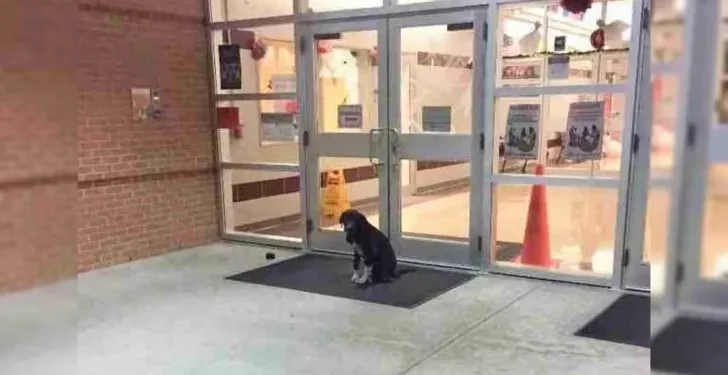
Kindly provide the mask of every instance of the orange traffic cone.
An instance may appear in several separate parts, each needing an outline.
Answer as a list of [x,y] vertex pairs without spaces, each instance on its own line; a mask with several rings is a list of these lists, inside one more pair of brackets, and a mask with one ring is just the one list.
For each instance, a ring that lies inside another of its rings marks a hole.
[[[521,264],[544,267],[550,267],[554,265],[550,255],[548,223],[546,197],[546,190],[544,185],[533,185],[531,193],[527,221],[521,252]],[[535,175],[544,175],[544,166],[538,163],[535,168]]]

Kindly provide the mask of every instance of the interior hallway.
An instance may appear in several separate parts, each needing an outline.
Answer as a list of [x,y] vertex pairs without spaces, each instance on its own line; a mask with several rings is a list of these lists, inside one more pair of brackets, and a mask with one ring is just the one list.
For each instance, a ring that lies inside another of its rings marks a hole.
[[[550,186],[546,188],[550,251],[553,258],[558,261],[559,272],[611,275],[617,211],[617,191],[609,189],[591,189]],[[463,241],[468,241],[471,197],[468,185],[460,184],[402,196],[402,228],[405,236]],[[517,254],[524,239],[531,192],[531,186],[512,185],[495,188],[494,211],[494,238],[500,244],[514,244]],[[299,238],[304,231],[302,221],[293,220],[253,231],[259,234],[266,234]],[[364,213],[372,224],[378,227],[380,213],[377,201],[368,201],[353,207]],[[322,218],[322,226],[328,230],[342,230],[336,220]],[[664,234],[648,227],[645,232],[659,237]],[[496,255],[496,260],[511,261],[513,257]],[[657,230],[665,229],[659,226]]]
[[[150,375],[213,374],[278,375],[327,374],[441,374],[636,375],[649,373],[649,349],[574,337],[573,333],[619,296],[614,291],[498,276],[482,276],[412,310],[223,280],[227,276],[266,264],[264,251],[246,246],[221,243],[82,274],[77,281],[0,297],[0,321],[12,323],[0,325],[0,365],[3,375],[66,374],[139,374]],[[277,260],[297,255],[293,252],[279,250]]]

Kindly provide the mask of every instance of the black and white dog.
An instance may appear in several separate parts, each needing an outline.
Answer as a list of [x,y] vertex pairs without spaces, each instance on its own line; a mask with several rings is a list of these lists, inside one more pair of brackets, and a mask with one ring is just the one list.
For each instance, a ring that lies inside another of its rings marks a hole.
[[[343,227],[346,234],[346,242],[353,246],[354,253],[352,282],[359,284],[390,282],[397,277],[397,258],[390,242],[386,235],[370,224],[365,216],[357,210],[351,209],[342,213],[339,222]],[[365,267],[361,277],[357,273],[362,259]]]

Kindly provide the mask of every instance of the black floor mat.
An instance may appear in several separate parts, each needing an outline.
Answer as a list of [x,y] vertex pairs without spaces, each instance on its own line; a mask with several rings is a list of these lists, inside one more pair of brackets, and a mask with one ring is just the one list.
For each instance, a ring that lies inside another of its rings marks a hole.
[[706,321],[689,318],[678,318],[668,326],[652,341],[651,354],[651,367],[656,370],[680,374],[699,375],[723,375],[728,374],[728,322],[716,322]]
[[352,268],[352,259],[341,257],[307,254],[301,256],[232,276],[226,278],[232,280],[284,288],[393,306],[407,308],[413,308],[472,279],[474,276],[468,274],[438,270],[399,264],[398,269],[406,272],[393,282],[365,287],[361,287],[351,282]]
[[578,336],[625,344],[633,345],[650,348],[650,300],[648,296],[632,295],[627,294],[622,296],[599,315],[575,334]]

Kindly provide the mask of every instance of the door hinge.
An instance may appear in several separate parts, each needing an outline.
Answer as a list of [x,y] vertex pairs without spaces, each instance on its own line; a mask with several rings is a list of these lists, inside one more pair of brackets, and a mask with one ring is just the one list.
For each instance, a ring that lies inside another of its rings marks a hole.
[[682,262],[678,262],[676,269],[676,273],[675,278],[676,284],[681,284],[684,279],[684,274],[685,272],[684,267],[684,263]]
[[637,154],[639,150],[640,144],[640,136],[637,134],[633,134],[633,142],[632,144],[633,154]]
[[484,150],[485,144],[485,136],[483,132],[482,131],[479,135],[479,144],[480,150]]
[[693,147],[695,143],[696,133],[696,128],[695,124],[691,122],[692,123],[689,123],[687,128],[686,143],[688,147]]
[[625,249],[623,259],[623,268],[629,267],[628,266],[630,262],[630,251],[627,247],[627,249]]
[[300,53],[304,53],[306,50],[306,38],[303,36],[301,36],[299,40],[299,51]]
[[307,233],[309,234],[313,232],[313,220],[309,219],[307,219],[305,223],[305,228]]
[[309,145],[309,131],[304,129],[302,139],[303,145],[304,147],[308,147]]
[[486,41],[488,40],[488,24],[489,23],[485,22],[483,28],[483,40]]
[[642,29],[647,30],[649,30],[651,20],[650,17],[650,9],[646,7],[645,6],[642,10]]
[[483,240],[482,236],[478,236],[477,239],[477,250],[478,252],[482,252],[483,250]]

